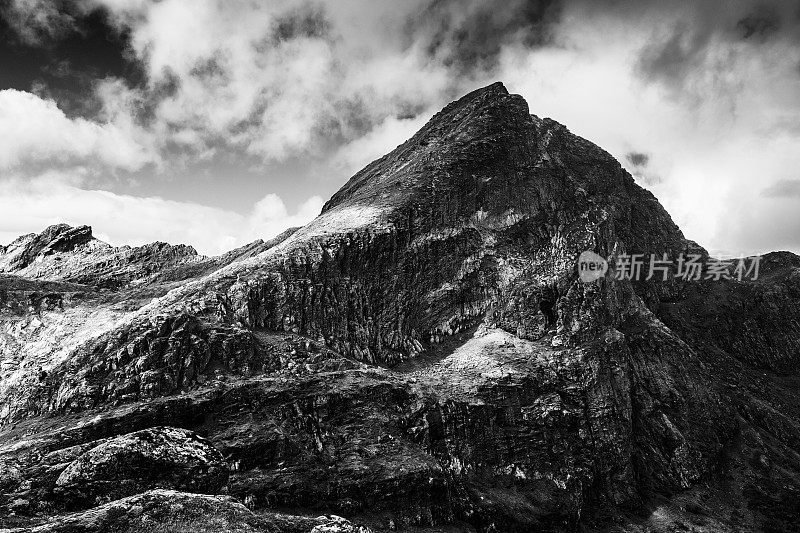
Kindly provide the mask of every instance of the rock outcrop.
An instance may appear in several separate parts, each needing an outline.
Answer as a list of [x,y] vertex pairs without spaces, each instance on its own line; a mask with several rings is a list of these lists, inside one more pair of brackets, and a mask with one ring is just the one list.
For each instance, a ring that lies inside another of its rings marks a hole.
[[158,489],[134,496],[113,501],[88,511],[77,512],[63,516],[58,520],[29,528],[18,528],[2,531],[10,533],[150,533],[154,531],[163,531],[173,533],[220,532],[231,533],[371,533],[367,528],[356,526],[341,517],[333,516],[308,517],[271,513],[255,514],[240,503],[229,497],[205,495]]
[[[307,226],[216,258],[202,258],[185,248],[157,245],[135,249],[112,248],[62,226],[12,243],[0,258],[0,392],[0,507],[15,515],[5,525],[26,527],[50,521],[72,500],[90,506],[112,497],[92,517],[142,497],[169,506],[170,492],[131,494],[157,488],[228,494],[261,521],[281,510],[312,515],[335,514],[378,531],[449,527],[465,531],[559,531],[788,530],[800,528],[795,502],[800,490],[800,417],[795,360],[800,352],[800,257],[785,253],[766,256],[759,280],[626,280],[608,274],[588,284],[579,278],[575,260],[586,249],[612,259],[628,254],[675,258],[684,253],[709,255],[683,235],[663,208],[609,154],[553,121],[530,115],[526,102],[496,83],[448,105],[408,141],[356,174]],[[140,439],[161,425],[191,431],[151,446]],[[157,475],[130,458],[161,457],[169,467]],[[203,462],[183,448],[195,433],[203,436]],[[362,527],[333,520],[309,526],[323,532]],[[221,457],[231,471],[224,489],[221,474],[194,474],[212,464],[222,473]],[[214,496],[173,496],[217,502]]]
[[42,279],[91,285],[96,287],[117,288],[132,282],[145,280],[154,273],[186,263],[194,263],[203,260],[192,247],[183,245],[175,246],[163,243],[156,243],[134,248],[127,246],[116,248],[93,237],[91,227],[85,226],[74,228],[64,224],[49,226],[40,234],[32,234],[21,237],[0,251],[0,273],[33,280]]
[[72,506],[90,506],[141,493],[154,488],[162,488],[212,494],[217,493],[227,483],[228,467],[222,456],[209,442],[188,430],[168,427],[155,427],[109,439],[82,453],[61,472],[55,483],[55,491],[60,499]]

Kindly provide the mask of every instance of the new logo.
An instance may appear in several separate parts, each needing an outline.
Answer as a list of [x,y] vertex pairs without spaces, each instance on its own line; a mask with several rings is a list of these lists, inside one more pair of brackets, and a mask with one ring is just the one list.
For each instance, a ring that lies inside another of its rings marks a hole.
[[581,280],[587,284],[603,277],[608,270],[608,262],[601,256],[594,252],[588,250],[581,253],[578,259],[578,273]]

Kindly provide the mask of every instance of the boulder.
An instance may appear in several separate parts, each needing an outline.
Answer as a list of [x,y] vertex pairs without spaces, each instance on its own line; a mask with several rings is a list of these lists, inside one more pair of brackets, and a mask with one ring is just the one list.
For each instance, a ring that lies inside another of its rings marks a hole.
[[228,468],[221,454],[207,440],[188,430],[170,427],[155,427],[109,439],[79,456],[65,468],[56,481],[55,493],[64,497],[66,506],[85,507],[118,499],[156,488],[172,489],[198,493],[216,493],[227,483]]
[[6,493],[13,492],[23,480],[21,472],[16,466],[9,462],[2,459],[0,459],[0,493]]

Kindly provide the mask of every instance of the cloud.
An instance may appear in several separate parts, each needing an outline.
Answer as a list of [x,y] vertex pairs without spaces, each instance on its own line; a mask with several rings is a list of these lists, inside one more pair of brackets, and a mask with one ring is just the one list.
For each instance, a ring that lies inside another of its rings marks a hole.
[[295,212],[290,212],[280,197],[270,194],[255,204],[250,213],[245,215],[222,209],[189,202],[177,202],[155,197],[138,197],[117,194],[102,190],[85,190],[75,186],[73,178],[55,173],[49,173],[32,180],[7,180],[0,183],[0,242],[8,243],[20,235],[33,231],[40,231],[51,224],[64,222],[73,225],[87,224],[93,226],[95,236],[112,244],[142,245],[157,240],[173,243],[192,244],[201,254],[216,255],[258,239],[267,239],[292,226],[301,226],[313,219],[321,209],[323,201],[317,196],[309,198],[301,204]]
[[293,215],[289,212],[283,200],[277,194],[269,194],[256,203],[247,219],[248,231],[243,234],[248,236],[246,240],[256,236],[263,236],[272,237],[287,228],[303,226],[313,219],[321,212],[324,202],[320,196],[312,196],[302,203]]
[[631,174],[642,184],[646,186],[651,186],[659,184],[662,180],[661,176],[650,169],[650,155],[642,152],[631,151],[625,154],[625,160],[629,163]]
[[[146,78],[144,86],[128,86],[110,78],[99,83],[98,94],[107,107],[120,108],[120,101],[126,102],[128,114],[154,137],[163,150],[190,152],[208,158],[231,150],[269,162],[311,153],[320,153],[363,136],[388,117],[407,114],[442,102],[442,85],[450,80],[438,65],[431,65],[428,59],[412,50],[378,45],[375,50],[353,40],[364,32],[354,25],[378,25],[381,13],[365,3],[337,3],[335,16],[329,4],[302,2],[235,2],[166,0],[159,2],[100,2],[112,12],[111,19],[130,34],[131,53],[144,67]],[[361,17],[361,21],[347,16],[348,10]]]
[[647,167],[650,158],[648,154],[639,152],[629,152],[626,154],[626,158],[629,163],[635,167]]
[[[118,108],[120,99],[128,102],[129,114],[153,135],[161,149],[210,157],[233,151],[267,162],[332,152],[367,135],[390,119],[404,120],[435,109],[471,88],[491,81],[502,48],[514,42],[527,47],[548,44],[561,2],[512,0],[499,7],[474,0],[466,2],[414,0],[395,4],[356,0],[312,2],[266,2],[202,0],[167,0],[159,1],[92,0],[109,11],[111,20],[130,35],[131,56],[144,66],[145,84],[120,90],[120,80],[104,80],[97,91],[106,106]],[[106,84],[114,85],[114,90],[103,89]]]
[[753,11],[737,22],[736,27],[741,33],[742,39],[756,39],[762,42],[767,41],[781,29],[782,23],[782,18],[773,6],[767,6],[761,5],[755,7]]
[[726,244],[721,250],[731,256],[740,256],[752,254],[761,254],[773,251],[786,250],[798,253],[800,249],[800,210],[798,206],[800,188],[789,186],[788,194],[784,196],[749,195],[752,197],[741,197],[737,195],[731,198],[726,198],[726,216],[719,226],[713,241]]
[[[361,0],[256,2],[248,0],[161,0],[90,0],[78,4],[56,3],[48,5],[54,15],[41,22],[42,29],[54,36],[62,34],[56,15],[73,20],[102,9],[104,20],[129,38],[129,59],[139,64],[144,79],[134,81],[111,77],[95,81],[95,98],[101,103],[103,119],[123,125],[130,138],[147,138],[164,160],[210,159],[234,152],[266,163],[304,156],[324,156],[381,128],[388,119],[406,120],[435,109],[477,85],[489,82],[503,48],[515,42],[527,47],[545,45],[558,18],[560,0],[512,0],[499,6],[473,0],[467,2],[419,0],[391,4]],[[32,5],[19,11],[34,14],[33,0],[15,0]]]
[[81,118],[69,119],[52,100],[46,100],[27,92],[8,89],[0,91],[0,169],[11,169],[34,165],[78,166],[98,163],[106,167],[136,170],[153,161],[153,154],[149,153],[146,147],[136,142],[122,126],[112,123],[97,123]]
[[697,97],[697,92],[716,92],[718,97],[742,90],[746,81],[734,73],[756,57],[766,64],[771,63],[770,57],[786,51],[787,46],[795,49],[800,42],[800,17],[795,3],[772,0],[716,0],[707,2],[681,3],[667,1],[659,4],[651,3],[644,10],[650,11],[658,21],[647,44],[639,52],[636,65],[638,73],[646,80],[659,83],[674,90],[674,96]]
[[795,179],[791,180],[779,180],[761,191],[761,195],[768,198],[782,198],[786,199],[793,198],[800,198],[800,179]]
[[434,0],[415,13],[410,15],[407,25],[407,38],[413,45],[424,49],[428,56],[446,65],[451,65],[460,71],[492,70],[496,65],[502,49],[512,43],[518,44],[527,48],[540,47],[552,42],[553,27],[558,20],[562,1],[556,0],[513,0],[497,3],[473,0],[468,1]]
[[75,29],[75,19],[68,10],[68,2],[61,0],[7,0],[0,8],[0,17],[5,21],[21,42],[27,45],[49,45]]
[[649,43],[642,51],[638,61],[637,67],[641,75],[649,79],[674,84],[678,87],[682,87],[682,83],[688,75],[702,66],[705,61],[711,35],[704,33],[697,33],[684,27],[678,27],[665,41]]

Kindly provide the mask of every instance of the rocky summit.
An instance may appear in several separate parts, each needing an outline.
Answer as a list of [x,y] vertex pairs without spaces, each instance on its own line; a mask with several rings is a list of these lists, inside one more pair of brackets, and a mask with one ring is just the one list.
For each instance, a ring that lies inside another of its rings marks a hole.
[[271,532],[798,531],[800,523],[800,257],[784,251],[763,256],[757,279],[624,278],[610,272],[587,284],[579,276],[576,260],[586,250],[605,257],[709,255],[685,237],[653,195],[641,188],[611,155],[552,120],[531,115],[526,102],[497,83],[469,94],[444,108],[410,139],[353,176],[310,224],[218,257],[204,258],[187,246],[113,247],[93,237],[91,228],[56,225],[0,248],[0,527],[2,531],[74,532],[203,531]]

